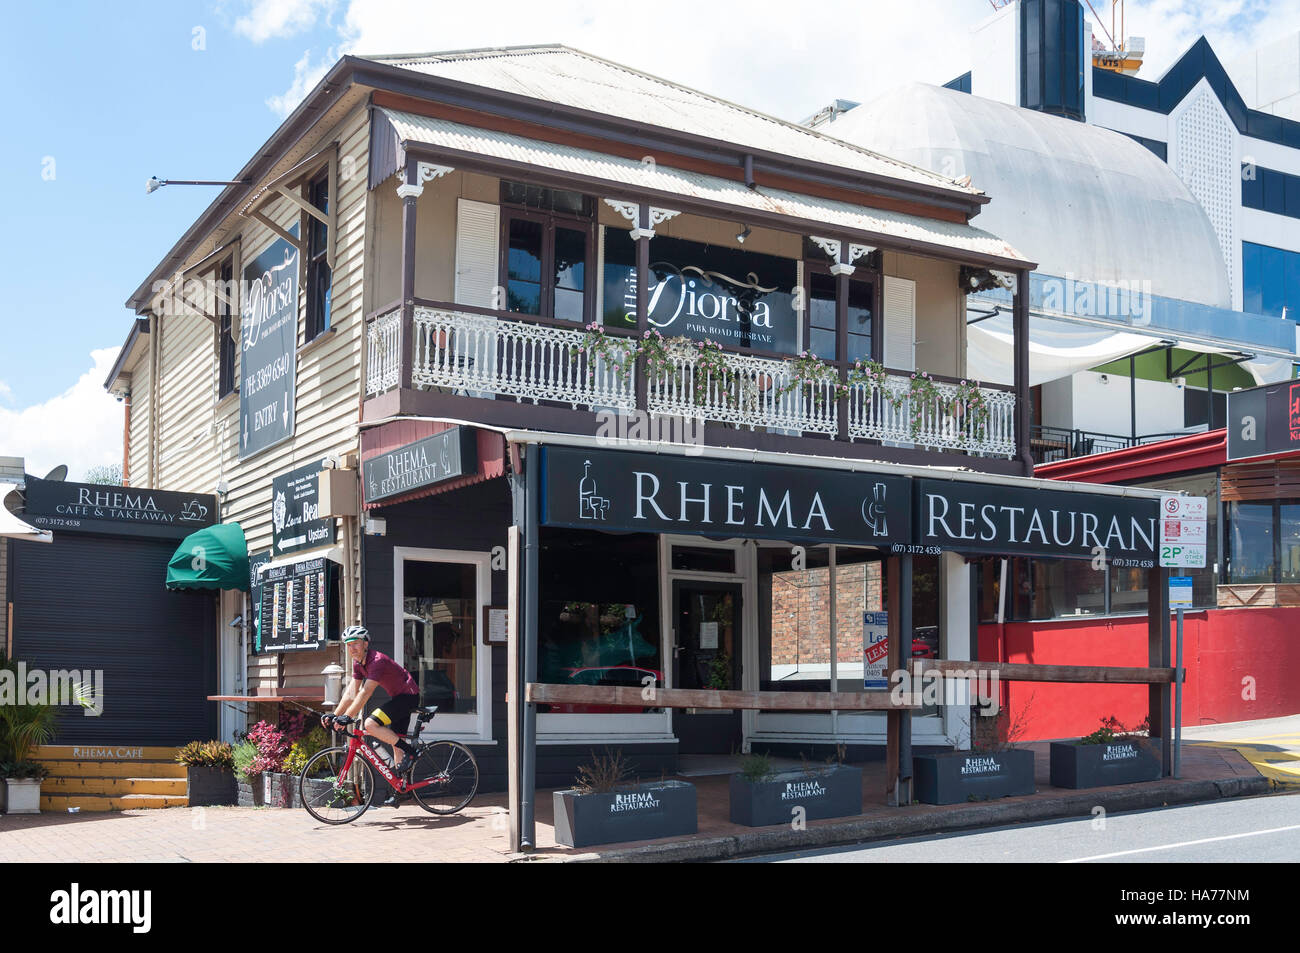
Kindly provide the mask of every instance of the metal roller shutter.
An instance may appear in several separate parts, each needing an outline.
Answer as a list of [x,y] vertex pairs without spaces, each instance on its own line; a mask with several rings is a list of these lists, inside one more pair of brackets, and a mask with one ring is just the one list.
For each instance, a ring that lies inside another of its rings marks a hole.
[[102,670],[103,714],[92,718],[76,707],[63,708],[55,744],[115,744],[173,746],[216,737],[216,704],[204,699],[217,691],[215,594],[208,592],[168,592],[163,585],[167,563],[177,543],[173,540],[57,533],[52,544],[20,542],[10,547],[15,657],[25,662],[30,670]]

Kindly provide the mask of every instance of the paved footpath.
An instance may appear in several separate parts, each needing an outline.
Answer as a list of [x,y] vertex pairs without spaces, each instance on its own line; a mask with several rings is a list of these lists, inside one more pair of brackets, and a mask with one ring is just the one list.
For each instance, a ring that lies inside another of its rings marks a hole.
[[503,797],[481,796],[461,814],[445,817],[434,816],[411,804],[396,809],[372,807],[357,822],[335,826],[318,823],[303,810],[223,807],[154,809],[113,812],[0,817],[0,862],[110,863],[131,862],[317,862],[382,861],[390,857],[405,862],[505,862],[508,858],[508,830]]

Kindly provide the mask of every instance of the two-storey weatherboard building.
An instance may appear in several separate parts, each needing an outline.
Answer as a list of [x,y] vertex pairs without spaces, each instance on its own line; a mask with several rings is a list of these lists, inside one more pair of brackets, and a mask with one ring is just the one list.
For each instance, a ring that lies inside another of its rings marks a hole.
[[[363,619],[377,647],[404,662],[439,712],[433,729],[475,748],[487,787],[564,785],[595,747],[619,745],[645,770],[673,771],[686,754],[845,745],[863,757],[902,730],[919,746],[946,746],[969,729],[965,704],[929,705],[910,719],[877,710],[829,710],[825,694],[884,687],[885,672],[916,651],[969,660],[974,644],[971,555],[1021,551],[1059,559],[1093,558],[1098,548],[1161,577],[1154,565],[1155,492],[1035,481],[1029,451],[1027,257],[971,223],[990,197],[942,176],[572,49],[547,47],[340,60],[141,285],[128,304],[138,315],[108,388],[130,396],[129,482],[218,492],[224,521],[241,523],[262,594],[226,593],[221,622],[262,617],[243,659],[228,623],[221,693],[250,699],[319,692],[322,668],[340,657],[327,622],[311,628],[313,584],[342,624]],[[966,378],[966,292],[995,285],[1013,290],[1015,343],[1010,387]],[[658,705],[656,691],[788,693],[788,706]],[[647,691],[639,706],[594,690],[621,687]]]

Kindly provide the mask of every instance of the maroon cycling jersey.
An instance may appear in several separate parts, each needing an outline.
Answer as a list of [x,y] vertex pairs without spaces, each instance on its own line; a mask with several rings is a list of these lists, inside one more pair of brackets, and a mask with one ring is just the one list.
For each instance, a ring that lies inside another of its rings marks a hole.
[[353,663],[353,678],[362,680],[370,679],[378,683],[393,698],[408,694],[419,694],[418,685],[407,671],[390,657],[371,648],[362,661]]

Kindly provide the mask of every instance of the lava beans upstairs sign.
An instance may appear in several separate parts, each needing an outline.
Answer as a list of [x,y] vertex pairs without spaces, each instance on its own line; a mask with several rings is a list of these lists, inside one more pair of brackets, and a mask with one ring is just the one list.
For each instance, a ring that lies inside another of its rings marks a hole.
[[546,447],[543,456],[543,524],[578,528],[869,545],[908,543],[910,536],[910,490],[908,478],[867,473],[688,457],[679,455]]
[[397,448],[364,462],[363,475],[367,502],[375,502],[474,473],[478,467],[476,430],[463,427],[453,427],[448,430]]
[[1286,381],[1227,394],[1227,460],[1232,461],[1292,452],[1300,450],[1300,381]]
[[319,518],[319,475],[324,462],[316,462],[275,477],[272,481],[272,524],[273,533],[272,550],[275,557],[299,550],[332,544],[336,537],[334,518]]
[[243,276],[246,291],[242,305],[240,335],[240,458],[246,458],[290,438],[294,431],[298,299],[299,253],[289,242],[279,239],[244,269]]
[[916,482],[915,492],[917,544],[942,550],[1034,555],[1063,558],[1093,558],[1102,554],[1115,565],[1151,568],[1156,562],[1158,503],[1156,499],[1048,490],[1033,490],[996,484],[921,479]]
[[103,533],[181,539],[198,529],[214,524],[217,511],[216,497],[204,494],[190,494],[111,485],[73,483],[27,477],[23,520],[41,529]]

